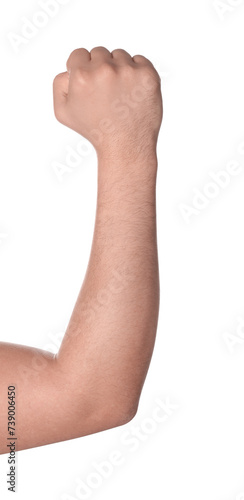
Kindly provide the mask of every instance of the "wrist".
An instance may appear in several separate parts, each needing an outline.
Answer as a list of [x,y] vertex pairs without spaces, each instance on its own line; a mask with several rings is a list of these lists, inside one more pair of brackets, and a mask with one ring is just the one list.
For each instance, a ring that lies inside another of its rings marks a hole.
[[115,187],[121,185],[125,185],[129,188],[132,187],[133,189],[136,183],[137,188],[144,187],[156,184],[157,169],[158,165],[156,152],[151,153],[153,154],[144,157],[142,156],[131,156],[128,158],[120,155],[116,156],[116,152],[113,156],[98,156],[98,185],[104,183],[111,184]]
[[155,205],[156,191],[157,163],[157,158],[156,151],[151,150],[150,154],[140,157],[134,157],[126,158],[116,153],[112,156],[98,156],[98,203],[104,205],[120,209],[129,208],[131,204],[139,206],[144,206],[148,204]]
[[111,178],[114,176],[123,178],[126,173],[130,174],[132,179],[137,176],[141,176],[144,171],[149,176],[154,177],[157,172],[157,167],[158,163],[157,160],[156,145],[145,146],[140,146],[136,145],[133,149],[129,147],[125,144],[123,148],[116,147],[112,146],[104,148],[101,150],[97,151],[98,169],[99,178],[108,176]]
[[147,138],[147,140],[141,141],[135,140],[131,140],[124,138],[119,138],[112,136],[108,142],[108,140],[104,141],[97,149],[97,155],[99,163],[104,162],[110,162],[112,161],[130,163],[143,163],[146,161],[151,161],[151,159],[157,159],[156,151],[157,143],[157,139],[153,138]]

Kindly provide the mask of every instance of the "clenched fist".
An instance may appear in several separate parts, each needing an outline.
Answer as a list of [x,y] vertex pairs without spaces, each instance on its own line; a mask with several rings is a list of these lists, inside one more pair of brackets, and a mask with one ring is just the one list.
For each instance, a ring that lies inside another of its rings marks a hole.
[[62,123],[80,134],[91,142],[99,155],[117,155],[124,151],[137,157],[147,149],[151,150],[156,148],[157,139],[162,119],[162,100],[160,86],[160,78],[151,62],[144,57],[139,55],[132,57],[124,50],[118,49],[111,52],[102,47],[96,47],[89,52],[84,48],[73,51],[67,62],[67,71],[58,75],[54,80],[54,109],[56,118]]

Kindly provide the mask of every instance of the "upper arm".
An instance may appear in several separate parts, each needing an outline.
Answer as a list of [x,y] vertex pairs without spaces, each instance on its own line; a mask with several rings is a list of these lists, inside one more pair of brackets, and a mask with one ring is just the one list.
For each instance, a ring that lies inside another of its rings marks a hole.
[[[80,434],[81,430],[75,423],[81,419],[77,416],[78,406],[75,390],[70,384],[67,374],[62,373],[55,356],[48,352],[37,349],[14,344],[0,343],[0,453],[7,453],[10,449],[6,446],[9,442],[8,425],[8,386],[15,386],[15,404],[16,448],[18,450],[35,447],[76,437]],[[89,434],[89,416],[84,404],[83,418],[84,432]]]

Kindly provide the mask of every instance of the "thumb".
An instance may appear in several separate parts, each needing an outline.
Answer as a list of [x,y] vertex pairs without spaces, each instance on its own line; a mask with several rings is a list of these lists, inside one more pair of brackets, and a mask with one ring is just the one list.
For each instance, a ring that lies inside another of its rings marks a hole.
[[64,110],[66,105],[68,93],[69,83],[69,73],[67,72],[63,72],[65,73],[61,73],[56,76],[53,82],[53,93],[54,109],[55,117],[56,117],[58,121],[63,122],[64,118]]

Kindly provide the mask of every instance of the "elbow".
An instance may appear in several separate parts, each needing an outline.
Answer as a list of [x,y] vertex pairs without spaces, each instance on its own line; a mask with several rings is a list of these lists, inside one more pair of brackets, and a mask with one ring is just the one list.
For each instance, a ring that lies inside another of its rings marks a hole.
[[137,413],[138,406],[132,406],[132,407],[126,408],[122,408],[119,414],[115,414],[114,419],[116,425],[114,426],[119,426],[124,425],[128,423],[132,420],[133,420]]
[[138,402],[132,402],[132,404],[123,404],[119,405],[111,404],[110,406],[108,403],[101,413],[101,424],[104,430],[117,427],[124,425],[128,423],[136,416],[138,408]]

